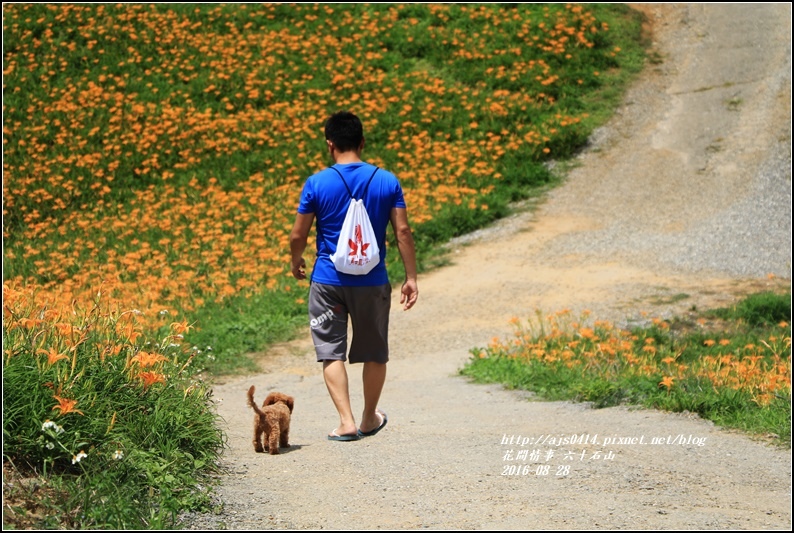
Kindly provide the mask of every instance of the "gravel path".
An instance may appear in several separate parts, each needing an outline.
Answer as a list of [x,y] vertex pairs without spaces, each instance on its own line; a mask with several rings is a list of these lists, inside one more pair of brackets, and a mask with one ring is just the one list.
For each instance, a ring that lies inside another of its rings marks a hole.
[[[352,443],[329,442],[324,437],[338,422],[306,336],[262,355],[262,374],[216,383],[214,397],[230,441],[222,461],[227,471],[216,494],[223,505],[220,513],[184,517],[187,529],[735,529],[790,530],[791,526],[791,454],[719,427],[693,416],[624,408],[592,409],[583,403],[529,401],[527,394],[469,383],[456,375],[472,349],[510,332],[509,319],[565,309],[592,310],[596,318],[619,322],[642,319],[642,312],[664,317],[698,308],[730,304],[749,291],[790,288],[791,270],[791,14],[789,4],[645,4],[662,64],[652,65],[630,91],[612,123],[598,132],[563,186],[549,193],[543,204],[452,244],[453,265],[420,277],[420,302],[408,313],[394,305],[391,338],[393,353],[381,406],[389,415],[389,425],[376,436]],[[252,451],[252,415],[244,396],[250,385],[256,385],[258,402],[272,389],[295,396],[290,449],[275,457]],[[358,367],[349,368],[354,409],[362,408]],[[559,439],[578,435],[580,442],[562,444]]]

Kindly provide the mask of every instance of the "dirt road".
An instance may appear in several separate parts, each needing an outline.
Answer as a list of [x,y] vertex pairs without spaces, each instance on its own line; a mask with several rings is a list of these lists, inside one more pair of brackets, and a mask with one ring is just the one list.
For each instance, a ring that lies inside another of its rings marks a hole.
[[[262,355],[263,373],[218,384],[213,392],[229,438],[218,496],[224,503],[222,513],[190,518],[187,527],[207,529],[737,529],[788,530],[791,526],[791,454],[689,415],[617,408],[595,410],[584,404],[528,401],[525,394],[470,383],[455,375],[473,348],[510,333],[509,319],[565,309],[593,311],[594,317],[618,322],[640,318],[642,312],[662,316],[731,303],[744,293],[761,289],[790,287],[791,226],[775,223],[777,215],[753,216],[750,226],[735,217],[769,201],[790,221],[790,85],[791,59],[790,6],[786,4],[646,4],[660,63],[651,66],[631,90],[614,120],[594,136],[593,144],[561,187],[549,194],[544,203],[457,244],[452,254],[454,264],[420,278],[420,302],[408,313],[393,305],[392,358],[381,406],[389,415],[389,425],[376,436],[350,443],[329,442],[324,437],[338,422],[306,335],[299,341]],[[295,396],[290,449],[278,456],[253,453],[252,416],[244,395],[255,384],[259,402],[270,389]],[[350,367],[354,412],[362,408],[359,367]],[[579,442],[560,445],[558,438],[579,436]],[[770,235],[779,246],[759,246]]]

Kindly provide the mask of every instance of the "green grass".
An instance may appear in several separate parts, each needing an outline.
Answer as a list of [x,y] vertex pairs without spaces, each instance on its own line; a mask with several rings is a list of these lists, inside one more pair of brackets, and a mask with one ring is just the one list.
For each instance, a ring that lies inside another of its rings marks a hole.
[[752,327],[767,326],[791,320],[791,299],[771,292],[763,292],[750,296],[731,308],[715,310],[707,315],[730,320],[740,321]]
[[[540,322],[517,330],[517,344],[505,342],[472,350],[472,358],[460,372],[477,382],[503,384],[508,388],[530,390],[542,399],[590,402],[597,408],[621,405],[636,405],[675,412],[690,411],[720,425],[770,439],[781,446],[790,447],[791,395],[790,294],[765,293],[749,296],[733,308],[705,311],[702,316],[723,319],[718,330],[703,331],[689,319],[686,331],[678,319],[628,331],[616,331],[611,325],[587,328],[578,323],[561,321],[551,327]],[[672,379],[667,387],[664,379]]]
[[209,375],[219,376],[247,373],[256,373],[259,369],[256,362],[250,355],[276,343],[293,339],[296,333],[306,322],[307,312],[305,307],[295,303],[295,295],[290,292],[272,294],[265,294],[248,297],[238,297],[221,304],[210,304],[201,309],[195,316],[196,323],[202,325],[186,335],[186,341],[204,353],[203,369]]
[[[202,358],[180,343],[180,325],[162,329],[163,338],[148,338],[138,330],[134,314],[108,309],[98,298],[91,310],[74,309],[73,318],[55,315],[37,306],[31,296],[4,290],[3,433],[4,467],[4,492],[14,503],[21,497],[22,505],[9,505],[3,515],[16,527],[122,529],[163,528],[172,523],[180,511],[207,509],[211,503],[205,487],[216,467],[225,439],[211,405],[209,386],[193,379],[191,365]],[[34,477],[45,490],[28,494],[36,499],[34,505],[25,495],[23,479]],[[53,349],[37,348],[49,344]]]

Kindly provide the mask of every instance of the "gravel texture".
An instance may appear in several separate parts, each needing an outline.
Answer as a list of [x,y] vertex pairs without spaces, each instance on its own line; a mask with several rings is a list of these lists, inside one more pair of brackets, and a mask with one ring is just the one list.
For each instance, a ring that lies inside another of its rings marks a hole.
[[[619,253],[645,265],[650,257],[673,269],[743,277],[762,277],[768,274],[791,277],[791,164],[790,103],[791,41],[784,38],[785,25],[773,14],[779,7],[761,4],[751,18],[743,12],[748,8],[740,5],[713,7],[692,4],[675,13],[681,19],[663,22],[669,44],[663,49],[664,63],[654,69],[659,73],[631,90],[615,121],[594,136],[593,144],[567,186],[551,194],[555,204],[550,213],[570,212],[572,204],[605,225],[598,231],[589,231],[587,240],[574,233],[547,250],[550,257],[569,251],[605,256]],[[603,157],[615,162],[609,174],[592,173],[589,162]],[[636,124],[650,119],[649,129],[636,131]],[[719,26],[710,22],[719,16]]]
[[[420,278],[420,303],[403,313],[395,290],[391,332],[392,356],[381,404],[390,422],[378,435],[352,443],[329,442],[324,437],[338,423],[307,335],[259,355],[262,373],[215,383],[213,396],[228,435],[215,513],[182,517],[186,529],[667,529],[791,530],[791,454],[760,441],[716,426],[695,416],[625,408],[593,409],[585,404],[534,401],[525,393],[469,383],[457,375],[471,348],[485,346],[492,337],[510,335],[509,319],[562,310],[591,310],[595,318],[620,322],[685,313],[688,309],[728,305],[749,292],[791,288],[791,13],[789,4],[638,4],[647,14],[661,63],[651,65],[626,96],[613,121],[597,132],[562,186],[550,192],[542,203],[451,245],[452,264]],[[276,456],[255,453],[251,444],[253,416],[244,399],[249,385],[256,385],[258,402],[272,389],[295,396],[290,448]],[[361,409],[360,368],[349,367],[353,409]],[[579,442],[561,442],[575,435]]]

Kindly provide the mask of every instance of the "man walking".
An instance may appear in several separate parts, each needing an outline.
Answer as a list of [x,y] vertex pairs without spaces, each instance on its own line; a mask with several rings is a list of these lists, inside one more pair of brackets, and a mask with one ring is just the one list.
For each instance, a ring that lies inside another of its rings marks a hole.
[[[328,436],[328,440],[349,441],[376,434],[388,421],[387,414],[377,408],[386,377],[386,367],[389,357],[388,334],[391,288],[383,259],[367,274],[357,275],[338,272],[332,261],[351,197],[363,200],[372,225],[381,257],[386,258],[386,226],[392,225],[405,271],[405,281],[402,286],[400,302],[407,311],[417,302],[418,293],[415,249],[400,182],[392,173],[362,161],[361,156],[365,143],[361,121],[352,113],[343,111],[330,116],[325,125],[326,144],[334,165],[309,177],[302,191],[296,219],[290,238],[293,277],[306,280],[304,253],[310,229],[316,220],[316,258],[312,272],[308,306],[312,336],[318,361],[323,363],[323,375],[328,391],[340,417],[339,425]],[[350,402],[347,372],[345,362],[348,358],[350,363],[363,363],[363,383],[364,405],[360,426],[356,425]],[[352,338],[348,355],[348,315],[352,323]]]

